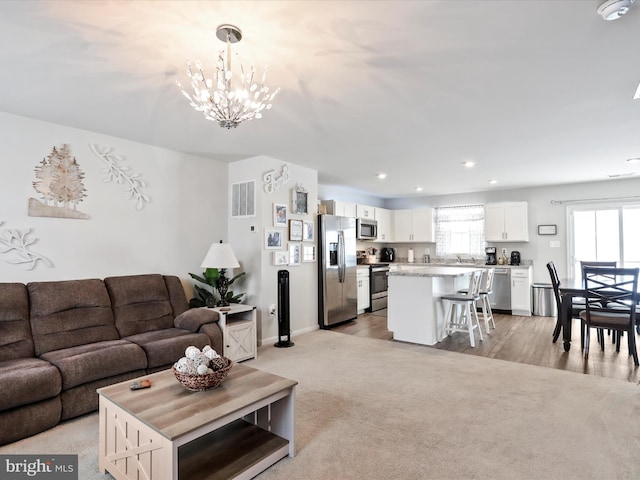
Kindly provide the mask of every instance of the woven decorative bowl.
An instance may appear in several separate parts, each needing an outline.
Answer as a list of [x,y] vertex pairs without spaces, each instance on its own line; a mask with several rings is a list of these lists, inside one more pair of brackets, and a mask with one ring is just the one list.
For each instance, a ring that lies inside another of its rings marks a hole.
[[226,379],[233,363],[230,359],[223,357],[227,362],[227,366],[212,373],[201,375],[194,375],[182,373],[176,370],[174,365],[173,370],[174,374],[178,381],[186,388],[191,391],[204,391],[218,386]]

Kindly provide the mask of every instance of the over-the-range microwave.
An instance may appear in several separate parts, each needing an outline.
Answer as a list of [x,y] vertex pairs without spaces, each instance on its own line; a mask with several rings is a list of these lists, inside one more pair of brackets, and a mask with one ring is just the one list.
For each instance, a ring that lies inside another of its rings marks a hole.
[[365,218],[356,218],[356,233],[357,239],[362,240],[377,240],[377,221]]

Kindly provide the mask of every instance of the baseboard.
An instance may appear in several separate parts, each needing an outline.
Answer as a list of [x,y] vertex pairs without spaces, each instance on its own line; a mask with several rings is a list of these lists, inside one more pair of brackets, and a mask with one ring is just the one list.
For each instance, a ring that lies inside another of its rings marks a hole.
[[[296,335],[300,335],[314,331],[319,329],[319,326],[315,325],[317,326],[312,326],[297,330],[291,331],[291,338],[295,337]],[[261,339],[260,346],[267,346],[274,345],[280,339],[276,336],[265,339]]]

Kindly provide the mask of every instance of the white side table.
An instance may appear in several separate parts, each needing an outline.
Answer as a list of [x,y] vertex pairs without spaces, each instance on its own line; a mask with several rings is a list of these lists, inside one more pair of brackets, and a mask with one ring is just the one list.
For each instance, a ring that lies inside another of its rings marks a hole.
[[257,322],[256,307],[242,304],[232,304],[227,307],[215,307],[211,309],[219,313],[220,317],[219,324],[223,334],[223,344],[224,350],[223,355],[237,362],[257,357]]

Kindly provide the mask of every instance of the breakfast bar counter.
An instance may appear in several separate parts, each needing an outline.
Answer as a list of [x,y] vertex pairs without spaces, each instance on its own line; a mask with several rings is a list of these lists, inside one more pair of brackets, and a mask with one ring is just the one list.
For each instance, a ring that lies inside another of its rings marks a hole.
[[433,345],[441,340],[440,335],[444,320],[444,307],[441,297],[467,287],[467,277],[481,267],[416,266],[403,266],[390,269],[388,283],[388,328],[393,334],[393,339],[396,340],[427,345]]

